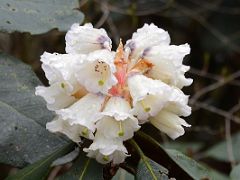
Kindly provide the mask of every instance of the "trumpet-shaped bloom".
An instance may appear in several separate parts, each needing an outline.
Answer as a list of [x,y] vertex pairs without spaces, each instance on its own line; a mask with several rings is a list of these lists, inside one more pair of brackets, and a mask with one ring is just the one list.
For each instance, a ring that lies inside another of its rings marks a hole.
[[164,29],[159,28],[153,24],[147,25],[149,24],[143,24],[145,25],[141,28],[136,31],[138,32],[133,33],[133,35],[131,39],[126,42],[125,48],[127,49],[129,48],[131,52],[131,57],[137,60],[142,54],[143,53],[147,52],[150,47],[158,45],[169,45],[170,43],[170,38],[168,32],[163,30]]
[[190,48],[188,44],[183,44],[185,45],[175,46],[176,45],[167,46],[161,45],[163,46],[155,46],[148,49],[148,51],[142,54],[142,58],[146,59],[153,64],[153,68],[148,72],[148,76],[155,79],[158,79],[166,83],[177,87],[181,89],[184,86],[188,86],[192,83],[192,79],[186,79],[184,75],[185,72],[189,70],[189,67],[187,66],[182,65],[183,58],[188,54],[190,53]]
[[103,29],[99,29],[93,28],[92,24],[88,23],[82,26],[78,25],[80,24],[75,23],[67,33],[65,38],[66,42],[66,52],[70,54],[85,54],[101,49],[106,49],[111,50],[112,43],[105,30]]
[[89,148],[85,148],[84,151],[88,153],[87,156],[91,157],[96,158],[97,161],[103,164],[110,163],[112,160],[113,164],[119,164],[123,162],[128,155],[127,154],[127,150],[123,144],[123,143],[121,140],[117,139],[107,139],[104,135],[99,132],[97,132],[94,139],[93,143],[91,144]]
[[154,80],[147,77],[143,75],[134,75],[128,79],[128,84],[130,93],[133,100],[133,108],[132,113],[137,116],[137,117],[141,122],[142,123],[146,121],[150,116],[155,116],[166,104],[169,100],[169,96],[172,92],[173,90],[171,87],[164,83],[158,80]]
[[184,133],[185,132],[183,127],[181,126],[190,127],[190,125],[184,120],[173,113],[165,110],[161,110],[155,117],[151,117],[149,120],[151,124],[152,124],[161,131],[165,133],[170,137],[173,139],[175,139],[178,137],[183,135]]
[[[117,70],[116,69],[114,65],[114,58],[115,54],[114,53],[107,50],[100,50],[90,53],[87,57],[85,63],[81,71],[77,72],[76,73],[75,75],[79,83],[83,85],[89,92],[96,93],[101,92],[105,94],[107,94],[109,89],[118,82],[117,81],[117,80],[113,73]],[[80,66],[82,66],[81,63]],[[77,65],[76,68],[78,68]]]
[[[42,68],[44,70],[46,77],[49,81],[49,84],[53,84],[57,82],[62,82],[67,81],[69,85],[70,84],[71,84],[73,88],[72,92],[78,88],[79,84],[76,79],[75,76],[75,71],[80,71],[82,67],[80,64],[84,64],[83,63],[86,58],[86,55],[78,54],[60,54],[56,53],[50,54],[52,53],[43,52],[45,53],[41,56]],[[75,68],[78,63],[78,69]]]
[[93,139],[94,137],[92,133],[85,134],[83,133],[86,128],[86,127],[79,125],[70,125],[69,122],[64,120],[57,116],[54,120],[46,124],[46,128],[50,131],[55,133],[58,132],[64,134],[70,139],[75,142],[80,142],[81,140],[80,136],[81,136],[85,137],[89,139]]
[[104,110],[103,110],[97,123],[97,131],[99,131],[107,138],[118,138],[124,140],[130,139],[133,135],[135,131],[137,131],[140,127],[138,124],[138,120],[130,114],[130,110],[131,108],[129,102],[120,97],[111,97],[109,101],[107,103]]
[[95,122],[103,104],[104,100],[104,96],[99,94],[93,94],[89,93],[69,107],[65,109],[62,109],[55,112],[63,119],[67,121],[71,125],[78,125],[85,126],[87,129],[84,130],[84,133],[88,133],[88,131],[94,132],[95,130]]
[[36,87],[36,89],[35,94],[44,98],[44,99],[47,103],[47,108],[50,110],[56,110],[64,108],[70,105],[76,101],[77,99],[73,96],[71,95],[72,89],[72,85],[67,82],[58,82],[60,83],[55,83],[48,87],[40,86]]

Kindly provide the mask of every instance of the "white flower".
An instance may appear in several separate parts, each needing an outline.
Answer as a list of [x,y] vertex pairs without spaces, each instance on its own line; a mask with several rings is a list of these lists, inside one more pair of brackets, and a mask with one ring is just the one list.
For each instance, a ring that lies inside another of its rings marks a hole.
[[[79,72],[76,72],[76,77],[80,84],[82,84],[89,92],[96,93],[101,92],[105,94],[107,94],[109,89],[114,85],[117,83],[117,79],[115,77],[113,73],[117,70],[116,69],[114,65],[114,59],[115,53],[111,52],[107,50],[98,50],[89,54],[86,59],[84,65]],[[82,64],[79,65],[82,66]]]
[[124,140],[130,139],[133,135],[135,131],[137,131],[140,127],[138,124],[138,120],[130,114],[130,109],[131,109],[130,105],[127,101],[120,97],[111,97],[109,101],[107,103],[97,123],[97,131],[102,133],[106,138],[118,138]]
[[[84,89],[80,84],[75,77],[75,70],[79,72],[82,67],[79,64],[83,65],[84,60],[86,57],[86,55],[59,54],[53,52],[53,54],[45,52],[41,57],[42,67],[49,82],[50,86],[48,87],[40,86],[36,88],[35,94],[43,97],[47,103],[48,110],[55,110],[67,107],[73,103],[77,100],[76,96],[74,94],[78,93],[78,98],[81,97],[79,92]],[[76,69],[76,65],[78,65],[78,69]]]
[[158,80],[154,80],[146,77],[147,76],[141,75],[134,75],[131,77],[129,77],[128,81],[128,85],[131,96],[133,100],[133,108],[132,113],[137,116],[137,117],[141,123],[145,122],[150,116],[155,116],[166,104],[169,100],[169,96],[170,96],[173,90],[171,87],[164,83]]
[[86,128],[86,127],[79,125],[71,125],[66,121],[60,118],[61,117],[56,117],[54,120],[46,124],[46,128],[50,131],[56,133],[56,132],[60,132],[60,133],[64,134],[73,141],[76,142],[80,142],[81,140],[80,136],[83,136],[87,138],[92,139],[94,138],[93,134],[91,132],[86,135],[82,133]]
[[170,38],[168,32],[163,30],[164,29],[159,28],[153,24],[147,25],[149,24],[143,24],[145,25],[141,28],[136,31],[138,32],[133,33],[133,35],[131,39],[126,42],[125,48],[127,51],[130,50],[131,56],[132,59],[133,57],[136,61],[146,50],[147,52],[149,48],[153,46],[160,45],[169,45],[170,43]]
[[159,46],[155,46],[148,49],[148,51],[143,54],[142,53],[142,58],[147,60],[153,64],[153,65],[152,69],[148,72],[148,76],[155,79],[159,79],[166,83],[177,87],[181,89],[184,86],[188,86],[192,83],[192,79],[186,79],[184,75],[185,72],[189,70],[189,67],[187,66],[182,65],[183,58],[188,54],[190,53],[190,48],[188,44],[183,44],[185,45],[174,46],[176,45],[167,46],[163,45]]
[[128,155],[127,154],[127,150],[123,144],[123,143],[121,140],[117,139],[108,139],[104,137],[104,135],[99,132],[97,132],[94,139],[93,143],[91,144],[89,148],[84,148],[83,150],[86,152],[88,152],[87,156],[94,158],[96,158],[97,161],[103,164],[110,163],[112,160],[113,164],[119,164],[123,162]]
[[44,98],[44,99],[47,103],[47,108],[50,110],[55,110],[64,108],[72,104],[73,103],[77,100],[74,96],[71,95],[72,89],[72,85],[67,82],[58,82],[60,83],[55,83],[48,87],[40,86],[36,87],[36,89],[35,94]]
[[[79,86],[75,77],[75,71],[80,71],[81,67],[82,68],[79,64],[83,64],[84,60],[86,59],[86,55],[74,54],[60,54],[56,53],[50,54],[52,53],[43,52],[45,53],[41,56],[42,68],[44,70],[46,77],[49,81],[49,84],[53,84],[53,83],[66,81],[73,86],[73,89],[78,88],[75,86]],[[79,69],[75,69],[77,64]]]
[[93,28],[92,24],[88,23],[83,26],[78,25],[80,24],[75,23],[67,33],[65,38],[66,42],[66,52],[72,54],[86,54],[96,50],[102,49],[106,49],[111,50],[111,46],[112,44],[111,40],[104,29],[97,29]]
[[71,125],[79,125],[84,126],[88,129],[85,129],[83,133],[88,133],[88,131],[94,132],[95,130],[95,121],[97,120],[98,112],[99,114],[104,101],[104,96],[99,94],[93,94],[89,93],[69,107],[65,109],[62,109],[55,112],[63,119],[67,121]]
[[164,31],[153,24],[146,24],[135,32],[130,40],[128,40],[124,48],[121,41],[116,51],[111,51],[111,41],[104,29],[95,29],[90,23],[83,26],[74,23],[66,35],[66,54],[49,53],[45,53],[41,56],[42,66],[50,85],[49,87],[37,86],[35,94],[43,97],[47,103],[48,109],[56,111],[57,117],[51,122],[47,123],[46,128],[52,132],[59,132],[66,135],[75,142],[80,142],[82,137],[94,140],[89,148],[82,149],[88,153],[87,156],[95,158],[99,162],[105,164],[111,162],[115,164],[123,163],[128,154],[123,142],[133,137],[135,132],[140,129],[139,125],[148,122],[152,124],[161,131],[174,139],[184,134],[184,130],[183,126],[190,127],[180,116],[189,116],[192,108],[188,106],[188,96],[181,91],[182,87],[192,84],[192,79],[185,78],[184,73],[189,70],[189,67],[182,64],[185,56],[190,53],[190,48],[188,44],[178,45],[180,46],[170,45],[170,38],[168,32]]
[[182,126],[188,127],[192,126],[187,123],[186,122],[186,121],[179,117],[175,114],[166,110],[161,110],[155,117],[151,117],[149,120],[151,124],[152,124],[161,131],[165,133],[170,137],[173,139],[175,139],[180,136],[184,134],[184,129]]

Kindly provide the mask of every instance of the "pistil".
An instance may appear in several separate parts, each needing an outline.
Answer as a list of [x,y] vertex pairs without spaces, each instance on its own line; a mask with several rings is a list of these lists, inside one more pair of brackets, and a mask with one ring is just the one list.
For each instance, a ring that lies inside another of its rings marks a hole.
[[148,108],[142,99],[140,102],[140,103],[143,108],[145,112],[149,112],[151,109],[149,106]]
[[120,120],[119,125],[119,129],[118,136],[120,137],[124,136],[124,132],[122,126],[122,122]]

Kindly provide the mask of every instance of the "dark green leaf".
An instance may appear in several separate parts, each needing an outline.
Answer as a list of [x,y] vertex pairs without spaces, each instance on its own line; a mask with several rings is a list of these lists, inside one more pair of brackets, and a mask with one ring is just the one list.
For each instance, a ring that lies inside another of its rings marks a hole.
[[71,169],[66,173],[59,177],[58,180],[103,180],[103,165],[102,165],[98,163],[93,159],[88,158],[84,152],[81,152],[78,158]]
[[233,168],[230,174],[230,176],[231,180],[239,180],[240,178],[240,164],[239,164]]
[[193,178],[196,179],[205,179],[209,177],[209,173],[208,169],[199,164],[194,160],[186,156],[180,152],[176,150],[170,149],[166,149],[167,154],[172,158],[175,162],[176,163],[186,172]]
[[73,145],[71,144],[65,146],[60,148],[56,151],[47,157],[31,165],[30,165],[23,169],[19,171],[15,174],[11,176],[10,176],[5,180],[32,180],[45,179],[49,172],[51,163],[57,158],[61,156],[62,156],[68,152],[73,148]]
[[173,142],[167,142],[163,144],[164,147],[170,149],[176,149],[186,154],[191,153],[193,153],[197,151],[201,148],[203,144],[202,143],[194,142],[179,142],[175,141]]
[[0,125],[1,129],[0,134],[0,162],[3,163],[15,166],[22,167],[28,164],[31,164],[43,158],[64,145],[66,141],[47,131],[45,127],[46,122],[51,120],[53,118],[53,114],[46,109],[46,104],[42,98],[35,96],[34,92],[36,86],[40,84],[40,82],[31,70],[31,68],[24,64],[19,60],[7,55],[0,54]]
[[[166,180],[170,179],[168,177],[168,170],[164,167],[155,162],[148,158],[147,157],[148,161],[148,162],[152,169],[158,180]],[[136,177],[137,180],[150,180],[151,175],[148,170],[145,164],[141,159],[138,165]]]
[[[144,139],[144,143],[150,143],[148,147],[149,149],[153,149],[162,154],[160,155],[159,153],[160,158],[159,159],[165,162],[160,164],[164,165],[166,164],[175,168],[170,170],[169,168],[169,174],[175,174],[175,172],[171,172],[171,171],[176,171],[176,168],[180,168],[189,176],[194,179],[206,179],[204,178],[213,179],[217,179],[216,177],[223,180],[227,178],[226,177],[219,174],[209,168],[206,167],[198,163],[194,160],[187,156],[176,150],[163,148],[157,141],[148,135],[142,132],[138,132],[137,135],[139,138],[140,136],[143,141]],[[165,159],[168,155],[168,159],[164,161],[163,157]],[[153,146],[150,148],[149,146]]]
[[32,34],[38,34],[46,32],[54,28],[58,28],[61,31],[66,31],[72,24],[77,22],[80,23],[83,21],[83,14],[79,11],[75,9],[78,7],[78,0],[30,0],[32,1],[26,0],[0,0],[0,31],[12,32],[16,31],[23,32],[29,32]]
[[119,168],[117,172],[113,178],[111,179],[114,180],[134,180],[134,176],[132,174],[121,168]]
[[[226,141],[222,141],[211,148],[207,151],[205,153],[206,156],[218,159],[219,160],[228,162],[229,160],[228,154],[227,151],[227,145]],[[233,153],[235,160],[240,161],[240,155],[239,151],[240,147],[240,133],[238,133],[232,136],[232,141]]]

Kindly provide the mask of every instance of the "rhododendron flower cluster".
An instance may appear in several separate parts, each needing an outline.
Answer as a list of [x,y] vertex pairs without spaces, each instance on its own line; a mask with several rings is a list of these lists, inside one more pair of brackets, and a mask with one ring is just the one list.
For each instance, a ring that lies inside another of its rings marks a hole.
[[123,142],[133,137],[134,133],[139,130],[144,123],[150,123],[173,139],[185,134],[183,126],[187,127],[191,126],[181,118],[190,115],[191,109],[188,105],[188,96],[184,94],[181,90],[184,86],[188,86],[192,83],[192,79],[185,78],[184,73],[189,70],[189,67],[182,64],[183,58],[190,53],[190,48],[188,44],[178,45],[170,45],[170,38],[168,32],[164,31],[153,24],[146,24],[135,32],[130,40],[128,40],[124,46],[121,41],[116,51],[111,51],[112,45],[111,40],[104,29],[96,29],[90,24],[86,24],[82,26],[74,23],[66,35],[66,54],[50,53],[45,52],[41,57],[42,67],[49,82],[49,87],[42,86],[36,87],[36,95],[42,96],[45,100],[49,110],[55,111],[56,115],[55,119],[51,122],[47,123],[46,127],[49,131],[63,133],[73,141],[77,143],[81,141],[81,137],[89,139],[93,141],[89,147],[84,149],[89,157],[93,157],[101,163],[105,163],[112,162],[116,164],[122,163],[129,154]]

